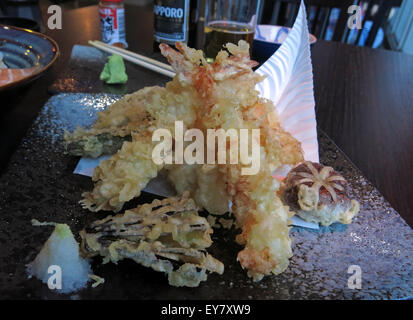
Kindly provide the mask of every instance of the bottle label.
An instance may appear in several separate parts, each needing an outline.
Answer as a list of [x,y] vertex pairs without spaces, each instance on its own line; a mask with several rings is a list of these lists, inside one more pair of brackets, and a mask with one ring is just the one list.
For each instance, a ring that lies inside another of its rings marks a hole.
[[170,0],[166,1],[156,0],[154,7],[154,37],[157,42],[165,42],[170,44],[174,44],[177,41],[187,42],[188,38],[188,29],[189,7],[189,0]]
[[122,43],[126,44],[125,33],[124,8],[117,8],[99,7],[99,13],[101,22],[102,36],[102,41],[109,44]]

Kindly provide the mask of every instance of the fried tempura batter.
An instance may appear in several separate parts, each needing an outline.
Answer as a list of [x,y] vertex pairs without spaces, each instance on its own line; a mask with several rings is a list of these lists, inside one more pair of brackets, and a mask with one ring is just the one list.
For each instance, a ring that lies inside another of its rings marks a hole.
[[199,165],[195,164],[191,165],[186,164],[178,165],[167,165],[168,180],[175,188],[178,194],[182,194],[186,191],[190,192],[192,198],[196,201],[197,205],[211,213],[217,215],[221,215],[229,211],[229,206],[230,198],[226,190],[226,185],[220,174],[218,166],[214,165]]
[[[197,92],[190,86],[182,84],[176,79],[167,84],[166,88],[156,87],[148,87],[126,96],[111,106],[105,111],[98,114],[98,120],[86,134],[79,129],[70,136],[67,136],[67,141],[74,136],[78,141],[85,137],[102,134],[102,132],[109,133],[114,136],[131,136],[131,141],[124,142],[121,149],[108,160],[101,161],[99,165],[95,170],[92,178],[95,182],[95,186],[92,192],[83,193],[82,205],[92,211],[106,210],[119,211],[124,203],[140,195],[141,191],[152,178],[156,177],[163,166],[155,164],[152,160],[152,150],[155,143],[151,139],[153,131],[158,128],[168,129],[174,136],[174,124],[177,119],[183,122],[184,130],[193,127],[196,119],[195,106],[199,103]],[[79,138],[79,131],[84,135]]]
[[[257,280],[271,273],[278,274],[286,269],[292,254],[289,234],[288,219],[291,215],[287,206],[283,205],[276,193],[279,188],[279,182],[271,177],[271,171],[283,164],[295,164],[303,159],[300,143],[281,128],[274,106],[270,101],[260,98],[255,88],[256,83],[262,80],[261,76],[254,73],[251,68],[255,63],[249,59],[248,45],[241,41],[238,46],[228,43],[227,48],[231,55],[221,50],[214,64],[208,65],[200,53],[181,44],[176,44],[182,55],[165,45],[161,45],[162,52],[180,75],[184,74],[184,81],[191,83],[202,97],[202,104],[197,107],[197,126],[203,130],[210,128],[237,129],[260,129],[261,160],[260,171],[255,175],[241,175],[242,164],[235,165],[231,164],[220,165],[221,176],[227,186],[227,192],[233,203],[233,210],[237,219],[237,224],[243,232],[238,236],[237,241],[246,247],[238,255],[238,259],[243,267],[247,269],[250,276]],[[213,184],[209,186],[211,191],[216,185]]]
[[[124,101],[101,114],[90,134],[110,133],[115,136],[131,135],[133,141],[124,143],[121,149],[109,160],[102,161],[93,176],[95,187],[93,191],[84,195],[83,205],[91,210],[120,210],[124,202],[138,196],[149,180],[157,174],[162,167],[153,163],[150,155],[153,145],[149,137],[155,128],[165,128],[174,133],[174,120],[182,120],[186,128],[198,128],[204,132],[208,129],[260,129],[259,141],[250,140],[247,150],[251,150],[252,142],[260,145],[260,171],[254,175],[242,175],[242,169],[247,167],[239,155],[238,164],[168,166],[169,177],[179,193],[189,189],[199,206],[217,213],[225,212],[231,199],[237,225],[243,231],[236,240],[246,247],[237,255],[242,267],[248,269],[248,274],[257,281],[265,275],[281,273],[287,267],[292,254],[289,234],[288,219],[291,215],[287,206],[283,205],[277,194],[279,182],[271,177],[271,172],[283,164],[295,164],[303,160],[301,144],[281,128],[273,103],[260,97],[255,88],[256,83],[264,79],[251,68],[257,64],[249,58],[249,45],[241,40],[238,45],[228,44],[227,51],[221,51],[212,65],[207,63],[201,51],[194,50],[181,43],[176,43],[179,53],[166,45],[160,46],[162,52],[178,74],[163,88],[156,87],[143,89],[134,94],[133,106]],[[134,107],[141,120],[134,118]]]
[[94,222],[80,233],[82,239],[81,250],[84,256],[89,257],[100,255],[104,257],[103,263],[111,262],[115,263],[126,258],[131,259],[140,264],[160,272],[165,272],[168,276],[169,283],[174,286],[184,286],[195,287],[207,278],[206,271],[222,274],[224,270],[223,264],[214,258],[204,250],[212,244],[210,235],[213,231],[205,218],[198,216],[197,208],[193,200],[188,198],[189,193],[185,193],[180,199],[174,197],[161,200],[155,200],[150,204],[145,204],[114,217],[110,216],[104,219]]

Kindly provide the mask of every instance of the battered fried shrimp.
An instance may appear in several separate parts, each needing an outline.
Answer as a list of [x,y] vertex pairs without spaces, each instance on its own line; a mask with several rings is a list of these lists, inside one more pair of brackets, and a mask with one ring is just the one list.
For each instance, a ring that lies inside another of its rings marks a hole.
[[243,268],[248,269],[248,275],[256,281],[261,280],[264,275],[274,274],[278,274],[282,272],[288,267],[289,259],[292,255],[291,242],[289,235],[289,230],[288,221],[292,214],[289,210],[288,206],[284,206],[280,199],[275,194],[279,188],[279,182],[264,171],[256,175],[246,176],[240,176],[238,181],[235,185],[235,192],[233,208],[238,224],[241,228],[242,232],[237,237],[237,242],[245,246],[243,250],[239,252],[237,257]]
[[[231,164],[219,165],[219,169],[233,205],[232,209],[237,219],[236,224],[242,229],[242,233],[237,237],[237,241],[246,247],[237,255],[242,267],[248,269],[248,274],[256,280],[260,280],[264,275],[277,274],[285,270],[292,254],[288,223],[288,219],[292,214],[282,203],[277,194],[279,183],[271,177],[272,170],[283,164],[295,164],[303,159],[300,143],[282,129],[273,105],[270,101],[260,98],[254,87],[263,78],[254,73],[251,68],[255,63],[249,60],[248,45],[241,41],[238,46],[227,44],[227,49],[231,55],[223,51],[219,53],[215,62],[210,65],[204,63],[202,59],[198,59],[199,53],[181,44],[176,44],[181,56],[165,45],[161,49],[173,66],[179,66],[178,73],[182,73],[186,81],[191,82],[202,98],[202,104],[197,109],[197,126],[201,129],[260,129],[260,171],[255,175],[241,175],[243,164]],[[250,151],[252,141],[248,142]]]
[[82,194],[83,200],[80,201],[83,207],[95,212],[100,210],[117,211],[121,210],[124,203],[140,195],[141,191],[152,178],[156,177],[163,166],[155,164],[152,159],[152,151],[154,143],[149,135],[145,135],[132,133],[132,142],[125,142],[120,150],[109,159],[100,161],[99,165],[95,169],[93,173],[92,179],[95,183],[94,188],[92,192],[86,192]]
[[[116,212],[120,210],[124,203],[140,195],[141,191],[152,178],[156,177],[164,165],[156,165],[152,159],[153,147],[158,143],[151,140],[154,130],[160,128],[169,130],[174,137],[175,121],[179,120],[183,122],[184,130],[193,127],[196,120],[195,105],[199,103],[198,96],[194,88],[181,83],[177,77],[164,88],[156,87],[142,89],[121,103],[116,103],[109,108],[109,110],[98,114],[98,120],[91,130],[93,132],[99,132],[103,129],[115,135],[119,133],[131,135],[132,141],[123,143],[122,148],[108,160],[103,160],[95,170],[92,178],[95,183],[93,191],[84,193],[81,203],[84,207],[92,211],[111,210]],[[146,120],[138,120],[134,115],[134,110],[141,114],[147,114]],[[135,107],[128,107],[127,102],[128,101]],[[127,115],[122,118],[123,113]]]
[[227,193],[225,183],[221,177],[217,166],[213,165],[199,165],[195,164],[191,165],[185,164],[180,165],[171,165],[166,167],[168,174],[168,181],[172,184],[179,195],[183,194],[185,191],[189,191],[192,198],[196,201],[197,205],[206,210],[211,214],[220,215],[229,211],[229,206],[230,198]]
[[184,286],[195,287],[207,278],[206,271],[222,274],[224,270],[223,264],[214,258],[204,250],[212,244],[210,235],[213,231],[206,219],[198,215],[196,206],[193,200],[188,198],[189,194],[185,193],[181,198],[169,198],[162,200],[156,200],[149,204],[145,204],[119,215],[113,216],[94,222],[80,233],[82,238],[81,251],[86,258],[101,255],[104,259],[104,263],[111,262],[115,263],[126,258],[131,259],[138,263],[157,271],[166,273],[170,284],[174,286]]
[[[95,188],[92,192],[84,194],[83,205],[93,211],[104,210],[120,210],[123,203],[139,195],[141,190],[151,178],[155,177],[163,165],[155,165],[151,158],[152,144],[149,137],[154,128],[167,128],[174,134],[174,120],[184,121],[184,130],[188,128],[198,128],[204,132],[208,129],[234,129],[237,133],[241,129],[260,129],[259,141],[249,139],[247,150],[251,150],[252,143],[258,143],[260,154],[260,170],[254,175],[242,175],[243,169],[248,166],[238,157],[238,164],[168,166],[170,179],[179,193],[189,189],[199,206],[216,213],[226,212],[228,200],[232,201],[237,226],[241,228],[241,233],[236,240],[246,247],[237,256],[243,268],[248,269],[248,274],[257,281],[265,275],[281,273],[287,267],[292,254],[289,233],[288,220],[291,214],[278,197],[279,183],[271,177],[271,171],[284,164],[295,164],[303,160],[302,152],[300,143],[282,129],[272,102],[259,97],[259,93],[255,89],[255,85],[264,78],[254,73],[252,68],[257,63],[250,60],[248,43],[240,41],[238,45],[227,44],[227,51],[221,51],[212,65],[206,62],[201,51],[194,50],[181,43],[176,43],[179,53],[166,45],[160,45],[162,53],[169,61],[177,73],[173,80],[165,88],[145,89],[145,95],[141,98],[143,109],[150,115],[144,128],[135,130],[130,120],[120,121],[120,125],[131,129],[132,142],[124,142],[121,150],[110,159],[102,162],[94,173]],[[106,116],[100,116],[100,123],[93,130],[111,130],[111,119],[116,118],[117,112],[112,111]],[[134,244],[132,248],[122,242],[116,252],[120,252],[125,255],[132,251],[136,253],[138,249]],[[157,251],[152,244],[145,244],[145,250]],[[230,143],[226,143],[227,160],[229,159]]]

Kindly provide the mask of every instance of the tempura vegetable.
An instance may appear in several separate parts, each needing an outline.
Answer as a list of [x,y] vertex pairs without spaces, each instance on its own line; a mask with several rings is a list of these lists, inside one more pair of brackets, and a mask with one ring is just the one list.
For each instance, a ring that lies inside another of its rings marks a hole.
[[69,154],[76,156],[82,156],[90,158],[96,158],[102,155],[111,155],[117,152],[122,146],[125,141],[131,141],[131,136],[129,135],[122,137],[118,136],[114,136],[109,133],[103,133],[94,135],[86,133],[81,135],[82,130],[79,130],[75,133],[79,135],[78,139],[72,135],[67,135],[66,145],[66,149]]
[[347,224],[351,223],[352,219],[359,213],[359,203],[355,200],[350,199],[347,193],[347,182],[344,177],[337,172],[331,167],[308,161],[305,161],[290,170],[281,187],[281,194],[283,201],[303,219],[309,222],[321,223],[321,225],[328,226],[336,222]]
[[180,199],[174,197],[161,200],[155,200],[150,204],[145,204],[136,208],[115,216],[109,216],[93,223],[81,232],[82,242],[81,248],[84,255],[90,257],[100,255],[105,258],[103,263],[111,262],[115,263],[124,259],[131,259],[142,265],[167,274],[169,285],[195,287],[207,279],[207,271],[222,274],[224,270],[223,264],[214,258],[204,250],[212,244],[210,235],[213,231],[206,219],[198,215],[194,200],[188,198],[189,193],[185,193]]

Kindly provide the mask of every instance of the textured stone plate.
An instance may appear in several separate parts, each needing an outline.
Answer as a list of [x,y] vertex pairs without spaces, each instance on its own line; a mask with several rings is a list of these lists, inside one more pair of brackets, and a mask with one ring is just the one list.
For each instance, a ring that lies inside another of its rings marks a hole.
[[[352,188],[352,195],[360,201],[362,209],[353,224],[346,226],[338,224],[318,231],[295,227],[292,231],[294,256],[288,269],[282,275],[267,277],[259,283],[252,282],[236,261],[236,255],[240,248],[233,240],[237,230],[216,229],[214,235],[214,244],[209,251],[226,265],[224,276],[212,275],[197,288],[175,288],[168,286],[166,278],[161,274],[128,261],[122,261],[116,266],[112,264],[100,265],[100,258],[93,260],[93,269],[96,274],[105,278],[106,282],[96,288],[88,288],[72,296],[57,295],[36,279],[27,279],[25,264],[32,260],[52,231],[52,227],[33,227],[30,222],[33,217],[41,221],[52,221],[68,223],[75,234],[89,221],[102,218],[102,214],[92,214],[82,209],[78,203],[82,192],[92,188],[91,180],[86,177],[72,174],[78,159],[64,154],[62,143],[63,130],[72,130],[79,125],[89,125],[93,120],[96,112],[115,100],[114,96],[109,97],[101,94],[59,94],[50,99],[13,157],[0,182],[0,298],[53,298],[124,299],[128,298],[147,299],[401,299],[413,296],[413,231],[389,205],[375,189],[323,133],[319,133],[320,156],[323,163],[334,167],[348,179]],[[362,273],[362,289],[348,289],[348,268],[352,265],[360,266]],[[131,207],[153,199],[153,195],[143,194],[140,198],[127,205]]]

